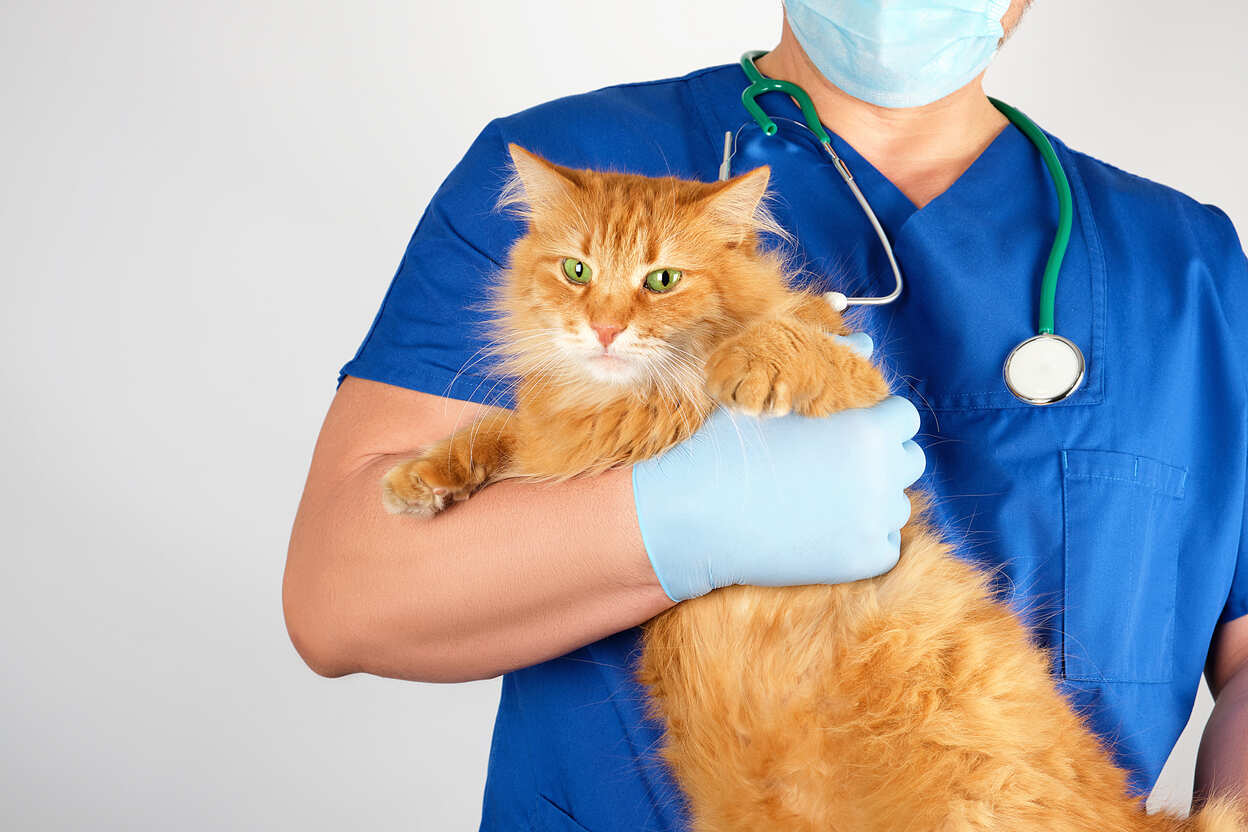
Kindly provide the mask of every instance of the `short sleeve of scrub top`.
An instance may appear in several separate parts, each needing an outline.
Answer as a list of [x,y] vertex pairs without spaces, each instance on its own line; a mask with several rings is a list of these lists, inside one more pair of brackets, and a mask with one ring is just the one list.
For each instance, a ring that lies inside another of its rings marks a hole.
[[[1213,255],[1213,261],[1227,264],[1227,274],[1215,276],[1222,288],[1220,294],[1231,330],[1239,339],[1239,357],[1245,371],[1245,386],[1248,387],[1248,260],[1229,217],[1215,206],[1204,206],[1212,216],[1212,221],[1202,229],[1206,247]],[[1220,621],[1224,623],[1248,614],[1248,494],[1247,494],[1237,562],[1232,583]],[[1248,458],[1243,462],[1248,466]]]
[[489,123],[437,191],[417,225],[373,323],[357,353],[340,371],[339,384],[346,375],[382,382],[440,396],[506,406],[507,400],[488,373],[489,361],[481,350],[488,344],[483,303],[511,245],[523,230],[518,220],[494,207],[506,176],[510,158],[496,121]]

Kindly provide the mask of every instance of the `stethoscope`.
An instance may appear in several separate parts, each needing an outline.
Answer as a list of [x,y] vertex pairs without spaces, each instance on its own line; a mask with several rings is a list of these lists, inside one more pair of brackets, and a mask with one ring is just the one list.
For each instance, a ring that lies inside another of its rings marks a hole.
[[[1078,389],[1084,378],[1085,360],[1077,345],[1054,332],[1054,311],[1057,283],[1073,226],[1073,202],[1069,181],[1048,137],[1022,112],[999,100],[990,98],[993,105],[1030,140],[1039,152],[1054,183],[1059,203],[1058,227],[1043,274],[1040,292],[1038,332],[1013,348],[1004,362],[1003,373],[1006,386],[1020,400],[1035,405],[1045,405],[1064,400]],[[880,297],[849,297],[839,292],[826,292],[827,300],[840,312],[850,306],[877,306],[891,303],[899,298],[903,289],[903,278],[890,242],[879,220],[842,159],[837,155],[809,97],[801,87],[788,81],[767,78],[756,67],[755,60],[766,53],[762,51],[750,51],[742,55],[741,66],[751,83],[742,93],[742,104],[767,136],[775,136],[778,127],[756,101],[758,95],[781,91],[792,97],[802,111],[806,128],[812,132],[849,188],[869,221],[886,253],[895,281],[893,291]],[[733,134],[725,133],[724,156],[719,172],[720,181],[729,179]]]

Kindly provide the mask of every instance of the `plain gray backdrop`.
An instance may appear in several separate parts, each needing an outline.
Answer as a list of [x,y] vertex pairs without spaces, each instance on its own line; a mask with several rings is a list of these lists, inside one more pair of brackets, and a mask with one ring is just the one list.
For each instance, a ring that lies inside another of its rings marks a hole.
[[[0,828],[8,830],[476,829],[498,683],[425,685],[362,677],[323,681],[305,668],[287,642],[278,602],[286,541],[316,432],[334,390],[335,374],[363,337],[421,211],[438,184],[487,120],[555,97],[614,83],[677,75],[777,43],[782,11],[775,0],[432,2],[425,0],[150,2],[5,2],[0,17],[0,152],[5,171],[0,196],[2,396],[0,411],[0,628]],[[1040,0],[988,76],[988,89],[1022,108],[1074,147],[1223,207],[1243,229],[1248,223],[1244,152],[1248,3],[1146,0]],[[1210,706],[1204,692],[1192,722],[1154,797],[1186,806],[1197,735]]]

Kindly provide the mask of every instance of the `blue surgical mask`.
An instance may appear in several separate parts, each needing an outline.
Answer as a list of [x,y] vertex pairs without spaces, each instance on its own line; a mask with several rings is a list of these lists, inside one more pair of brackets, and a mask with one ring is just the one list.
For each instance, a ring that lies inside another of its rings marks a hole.
[[1001,21],[1011,0],[784,0],[790,28],[813,63],[829,81],[848,94],[872,104],[892,108],[922,106],[950,94],[974,79],[994,58],[1003,32]]

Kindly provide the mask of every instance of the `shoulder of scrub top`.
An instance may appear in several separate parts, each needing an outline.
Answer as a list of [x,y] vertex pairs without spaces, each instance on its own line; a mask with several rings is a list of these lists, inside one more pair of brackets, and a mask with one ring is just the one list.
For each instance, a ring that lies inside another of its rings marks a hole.
[[555,99],[494,121],[505,141],[514,142],[555,162],[569,167],[621,171],[652,176],[668,175],[689,178],[705,178],[716,175],[722,153],[722,137],[714,135],[704,114],[706,85],[695,86],[695,80],[724,78],[735,101],[741,92],[728,79],[742,75],[736,63],[699,69],[683,76],[614,85],[596,90]]
[[[1216,206],[1203,203],[1174,188],[1125,170],[1086,153],[1071,149],[1059,140],[1066,165],[1074,164],[1084,185],[1098,226],[1119,221],[1135,230],[1136,241],[1147,246],[1151,242],[1173,245],[1178,242],[1186,243],[1211,258],[1216,266],[1226,267],[1229,261],[1242,259],[1243,251],[1234,227],[1227,214]],[[1146,231],[1145,236],[1137,233],[1142,229]]]
[[[1090,155],[1071,149],[1059,141],[1065,166],[1074,167],[1080,181],[1071,183],[1077,189],[1084,188],[1099,240],[1105,247],[1111,274],[1115,255],[1129,255],[1138,262],[1181,264],[1182,268],[1161,269],[1150,275],[1151,279],[1183,281],[1208,278],[1223,302],[1229,323],[1238,331],[1248,331],[1248,267],[1241,241],[1229,216],[1220,207],[1202,203],[1176,189],[1126,171]],[[1116,252],[1114,246],[1132,251]],[[1244,355],[1248,359],[1248,343]]]
[[690,81],[717,73],[741,72],[734,64],[701,69],[680,77],[621,84],[551,100],[489,122],[439,188],[429,208],[447,219],[488,258],[499,264],[522,229],[517,221],[493,208],[508,178],[510,162],[507,146],[512,142],[553,162],[567,167],[622,171],[653,176],[669,175],[712,180],[718,168],[723,144],[716,144]]

